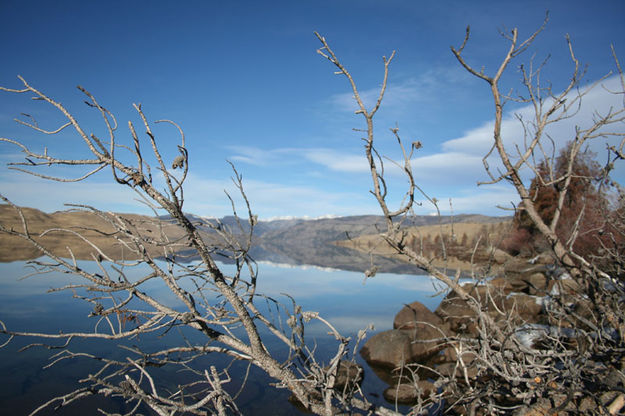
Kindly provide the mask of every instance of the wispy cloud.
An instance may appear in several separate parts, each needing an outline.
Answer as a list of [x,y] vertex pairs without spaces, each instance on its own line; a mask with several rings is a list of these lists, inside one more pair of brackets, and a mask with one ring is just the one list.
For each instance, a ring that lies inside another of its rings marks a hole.
[[[469,130],[461,137],[441,143],[442,152],[415,159],[413,163],[415,170],[415,177],[431,182],[449,183],[456,180],[458,185],[464,184],[469,189],[469,182],[475,184],[476,180],[487,179],[483,166],[482,159],[488,152],[493,144],[493,133],[494,121],[490,120],[475,128]],[[571,117],[550,125],[546,128],[544,145],[548,156],[555,154],[569,141],[575,138],[577,128],[589,128],[601,116],[622,104],[622,96],[610,92],[619,89],[620,79],[615,76],[607,79],[583,97],[580,108],[573,112]],[[506,115],[502,123],[502,136],[508,152],[514,159],[517,146],[522,152],[525,148],[526,132],[519,118],[531,124],[534,113],[533,106],[525,105]],[[604,160],[606,149],[606,141],[617,144],[621,138],[615,137],[598,137],[588,142],[589,148],[598,155],[599,160]],[[473,197],[455,197],[456,207],[466,212],[477,212]],[[506,194],[495,193],[484,196],[484,203],[493,204],[499,194],[501,203],[505,204],[509,201],[515,201],[519,198],[510,192]],[[501,167],[496,151],[487,159],[492,171],[495,175]],[[622,123],[609,126],[604,132],[625,134],[625,127]],[[613,175],[622,180],[625,174],[625,167],[618,165]],[[544,156],[536,151],[536,159],[541,160]],[[533,175],[529,169],[525,169],[523,173],[529,176]]]
[[431,184],[442,184],[442,183],[458,185],[462,182],[468,186],[475,183],[482,173],[482,157],[462,152],[442,152],[414,158],[411,162],[415,179],[419,181],[424,181]]
[[[441,103],[440,97],[451,97],[458,94],[461,89],[455,87],[460,83],[466,81],[467,75],[455,66],[450,68],[438,66],[423,72],[417,77],[413,76],[388,82],[383,101],[383,110],[392,112],[396,116],[408,112],[414,111],[416,105],[427,103]],[[329,100],[333,111],[354,111],[358,108],[352,91],[332,95]],[[359,95],[367,109],[372,109],[379,97],[381,84],[374,87],[359,90]]]
[[333,171],[342,172],[360,173],[367,172],[368,168],[367,162],[364,155],[352,153],[343,152],[339,150],[327,148],[290,148],[262,149],[257,147],[243,146],[233,146],[228,148],[236,152],[229,159],[234,161],[251,164],[256,166],[283,165],[301,164],[303,162],[311,162]]
[[[368,192],[355,191],[356,187],[327,182],[330,177],[343,175],[355,181],[366,190],[369,170],[364,154],[351,149],[320,147],[303,148],[281,147],[270,149],[252,146],[230,146],[229,160],[253,166],[275,166],[278,175],[286,170],[280,168],[298,165],[297,171],[304,174],[296,181],[286,182],[283,175],[274,179],[254,178],[245,181],[246,192],[255,212],[265,218],[290,215],[315,217],[328,214],[345,215],[376,213],[378,209]],[[495,206],[516,203],[518,199],[512,188],[504,184],[476,187],[476,181],[487,178],[481,161],[492,145],[492,119],[433,149],[429,146],[416,152],[411,162],[417,183],[431,196],[445,202],[440,204],[444,212],[449,212],[447,200],[452,198],[454,212],[471,212],[502,214]],[[2,192],[19,204],[38,207],[48,211],[63,209],[63,202],[91,204],[104,209],[126,212],[150,212],[134,199],[138,197],[129,189],[107,181],[108,177],[100,176],[86,182],[67,184],[46,181],[6,172],[0,173],[0,179],[3,183]],[[231,213],[230,203],[223,191],[228,190],[237,202],[241,202],[229,177],[205,178],[192,171],[187,180],[185,191],[185,210],[202,215],[221,216]],[[582,106],[575,116],[550,127],[547,132],[558,148],[575,136],[575,126],[588,127],[597,113],[601,114],[618,105],[623,98],[608,92],[618,88],[618,78],[612,77],[584,97]],[[523,146],[524,130],[514,115],[508,114],[503,123],[503,135],[510,150],[516,145]],[[401,197],[404,184],[400,170],[387,160],[385,164],[391,190]],[[404,100],[418,100],[417,82],[409,82],[394,91],[404,93]],[[523,119],[530,120],[533,108],[526,106],[515,110]],[[599,138],[590,147],[601,155],[605,150],[605,140]],[[2,160],[9,161],[21,156],[13,152],[2,154]],[[625,132],[625,125],[611,126],[610,131]],[[491,165],[497,168],[497,160],[494,156]],[[428,82],[424,77],[419,81],[423,86]],[[616,174],[623,176],[621,167]],[[312,175],[321,172],[319,178]],[[421,213],[429,208],[425,206]]]
[[302,156],[309,161],[323,166],[331,170],[339,172],[366,173],[369,169],[368,164],[364,155],[343,152],[327,148],[325,149],[306,149],[302,150]]
[[227,146],[227,149],[235,153],[228,159],[235,162],[240,162],[258,166],[266,166],[278,164],[285,164],[292,163],[294,158],[296,158],[298,154],[298,149],[290,148],[264,149],[253,146]]

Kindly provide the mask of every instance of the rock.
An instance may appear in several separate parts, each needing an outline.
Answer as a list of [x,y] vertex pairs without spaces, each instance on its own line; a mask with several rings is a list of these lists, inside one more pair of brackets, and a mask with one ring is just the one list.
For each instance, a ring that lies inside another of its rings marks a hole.
[[381,366],[385,367],[396,368],[408,363],[411,355],[410,351],[412,338],[404,331],[396,330],[390,330],[376,334],[367,341],[360,352],[364,359],[371,365]]
[[401,329],[403,330],[420,328],[424,327],[424,323],[440,327],[443,323],[440,317],[429,310],[429,309],[419,302],[414,302],[409,305],[405,305],[395,317],[393,324],[393,329]]
[[414,403],[420,397],[429,396],[435,389],[434,383],[424,380],[419,380],[414,383],[408,384],[401,384],[389,387],[383,392],[385,399],[392,403],[406,404],[409,405]]
[[395,317],[393,326],[394,330],[381,333],[374,336],[366,343],[361,352],[364,358],[372,365],[395,368],[407,363],[420,362],[432,356],[444,348],[444,343],[441,339],[447,335],[448,330],[441,318],[419,302],[414,302],[409,305],[405,305]]
[[489,285],[500,290],[506,295],[512,292],[520,292],[532,295],[537,295],[541,296],[547,294],[550,288],[549,284],[549,280],[545,274],[541,272],[529,272],[527,273],[516,273],[508,275],[504,277],[498,277],[493,279],[488,282]]
[[[509,280],[497,278],[485,285],[477,285],[463,286],[468,293],[482,303],[481,310],[487,313],[496,321],[500,322],[511,317],[518,318],[524,322],[536,323],[541,321],[543,308],[542,298],[519,292],[512,292],[513,289],[527,288],[529,283],[519,280]],[[451,331],[471,336],[477,335],[477,321],[474,309],[454,292],[451,292],[441,303],[435,312],[443,321]],[[538,276],[534,276],[533,281],[538,284],[542,279]]]
[[505,264],[504,269],[504,275],[509,276],[515,274],[525,274],[539,272],[544,271],[547,267],[543,264],[532,264],[527,261],[522,259],[513,258]]
[[517,278],[503,277],[498,277],[488,281],[489,285],[498,290],[503,294],[506,295],[512,292],[523,292],[527,287],[527,282]]
[[536,258],[535,264],[537,264],[548,265],[553,264],[554,260],[553,255],[552,255],[548,253],[540,253]]
[[340,391],[344,390],[346,387],[351,388],[361,384],[364,377],[364,370],[361,366],[354,362],[341,360],[339,366],[334,386],[334,388]]
[[[454,345],[450,345],[443,351],[441,355],[442,359],[442,362],[447,363],[456,363],[458,356],[456,348],[454,348]],[[461,356],[463,362],[467,365],[473,362],[477,356],[474,351],[462,351]]]
[[[449,378],[464,379],[465,374],[463,368],[454,362],[448,362],[438,365],[436,368],[436,370],[439,374]],[[468,356],[467,357],[468,361],[469,362],[465,361],[465,366],[468,379],[473,379],[477,377],[478,371],[475,360]],[[463,353],[463,358],[465,355]]]
[[[477,330],[476,315],[473,308],[464,300],[454,292],[450,292],[447,296],[441,303],[435,312],[448,325],[450,330],[456,332],[473,336],[477,335]],[[482,303],[481,310],[488,313],[496,319],[498,315],[498,310],[503,309],[505,298],[505,291],[499,289],[490,285],[466,285],[462,287],[473,297]]]
[[447,327],[442,325],[438,326],[423,325],[411,330],[403,331],[409,335],[411,340],[411,346],[410,351],[411,353],[410,362],[422,362],[428,359],[443,350],[447,344],[445,340],[448,332]]
[[370,338],[365,344],[360,352],[363,357],[370,365],[391,368],[396,368],[406,364],[423,361],[437,353],[444,348],[445,343],[438,341],[443,335],[437,329],[429,327],[425,327],[410,331],[394,330],[385,331],[377,334]]
[[450,292],[437,308],[435,312],[448,326],[450,330],[459,333],[477,335],[477,328],[474,311],[469,305],[454,292]]
[[544,273],[538,272],[521,277],[521,280],[526,283],[527,289],[522,292],[532,295],[537,295],[542,296],[549,292],[548,287],[548,280]]
[[[352,361],[341,360],[338,369],[334,385],[334,390],[341,392],[355,388],[361,384],[364,377],[364,371],[363,367]],[[301,402],[297,399],[295,395],[291,394],[288,399],[288,401],[303,413],[311,413],[309,410],[305,408]],[[312,395],[317,399],[321,399],[321,395],[317,392]],[[310,375],[306,377],[310,380],[314,380],[314,378]],[[324,370],[328,370],[330,366],[325,366]]]
[[495,263],[500,264],[504,264],[509,261],[512,257],[511,255],[500,249],[496,248],[494,248],[492,252],[492,257]]
[[573,297],[580,293],[581,287],[576,281],[570,278],[559,280],[553,280],[549,282],[548,289],[548,293],[554,296],[561,295],[573,295]]
[[554,393],[548,398],[539,398],[532,406],[523,406],[512,414],[516,416],[543,416],[553,414],[562,415],[577,414],[619,414],[620,408],[615,411],[608,406],[620,399],[624,402],[616,402],[616,407],[625,405],[623,394],[617,391],[610,391],[602,394],[600,399],[601,405],[608,409],[608,412],[600,411],[594,397],[586,396],[572,400],[565,394]]
[[521,293],[513,293],[508,296],[504,302],[504,310],[508,313],[513,312],[526,323],[537,323],[541,321],[543,308],[541,300],[542,298]]

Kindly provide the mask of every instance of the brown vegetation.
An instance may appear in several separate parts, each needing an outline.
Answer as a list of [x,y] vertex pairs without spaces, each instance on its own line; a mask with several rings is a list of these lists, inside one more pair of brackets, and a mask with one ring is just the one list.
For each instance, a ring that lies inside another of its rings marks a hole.
[[[531,201],[543,222],[554,229],[560,241],[571,242],[572,247],[577,254],[586,257],[601,255],[600,248],[614,245],[623,246],[622,233],[610,231],[619,220],[609,222],[605,220],[613,217],[616,213],[609,198],[617,193],[615,183],[610,180],[608,175],[609,171],[604,170],[595,159],[596,155],[588,150],[576,150],[573,142],[569,142],[559,153],[556,159],[544,159],[536,166],[535,175],[529,187]],[[549,250],[548,242],[531,219],[521,203],[513,221],[513,229],[503,242],[503,248],[513,254],[531,255]],[[571,157],[577,152],[576,157]]]
[[[81,260],[93,260],[98,256],[103,256],[118,260],[135,260],[140,257],[137,253],[127,249],[123,234],[118,231],[110,221],[115,221],[114,217],[103,213],[80,211],[61,211],[48,214],[33,208],[21,208],[29,231],[34,240],[56,256]],[[173,242],[178,242],[178,249],[184,249],[187,245],[184,232],[178,225],[151,217],[132,214],[122,214],[118,217],[126,220],[127,227],[131,225],[146,236],[146,247],[152,255],[157,256],[164,253],[155,240],[162,234]],[[43,252],[29,241],[16,234],[2,232],[0,236],[0,262],[35,259],[42,256]],[[0,204],[0,224],[15,231],[22,231],[24,226],[16,210],[8,204]],[[149,241],[152,236],[153,242]]]
[[[494,261],[498,263],[505,261],[508,256],[497,248],[510,231],[512,220],[506,219],[500,222],[488,223],[454,223],[406,228],[404,240],[405,246],[424,257],[429,258],[433,266],[456,270],[468,271],[480,266],[487,266]],[[406,261],[405,256],[398,255],[397,251],[388,243],[382,234],[369,234],[346,240],[336,241],[336,245],[351,248],[367,253],[391,257]]]

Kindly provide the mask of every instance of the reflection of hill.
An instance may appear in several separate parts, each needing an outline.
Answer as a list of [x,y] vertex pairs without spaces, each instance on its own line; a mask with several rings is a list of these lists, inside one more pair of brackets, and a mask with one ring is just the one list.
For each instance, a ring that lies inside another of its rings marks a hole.
[[344,270],[363,272],[371,267],[371,262],[376,265],[381,272],[412,274],[419,274],[417,269],[413,266],[399,261],[376,255],[372,258],[365,253],[327,243],[312,247],[306,242],[291,241],[284,244],[276,244],[263,242],[252,250],[252,256],[257,260],[261,260],[284,264],[299,265],[312,265],[322,267],[327,267]]

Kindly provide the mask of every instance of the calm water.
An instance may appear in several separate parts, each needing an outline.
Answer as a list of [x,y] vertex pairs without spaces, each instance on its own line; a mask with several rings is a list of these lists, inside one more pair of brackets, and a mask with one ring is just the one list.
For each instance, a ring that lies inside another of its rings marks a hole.
[[[429,277],[414,275],[379,274],[363,283],[363,273],[302,266],[298,267],[261,263],[257,291],[288,302],[281,294],[288,293],[306,310],[317,310],[344,335],[350,336],[372,323],[375,328],[369,335],[392,328],[393,317],[404,304],[417,300],[434,310],[440,301],[440,296],[433,296],[437,291]],[[17,280],[25,274],[24,262],[0,263],[0,317],[10,329],[53,332],[90,329],[92,324],[85,318],[93,308],[84,302],[72,298],[71,292],[46,293],[47,289],[62,286],[72,277],[62,274],[50,274]],[[17,339],[0,351],[0,415],[25,415],[44,402],[57,395],[71,392],[77,380],[95,369],[90,360],[67,361],[43,370],[53,352],[40,347],[17,353],[20,347],[36,340]],[[236,402],[245,414],[300,414],[297,410],[286,402],[289,393],[268,387],[266,378],[260,371],[252,371],[250,380]],[[323,360],[327,360],[335,345],[320,324],[314,324],[306,328],[308,343],[317,345],[318,354]],[[72,351],[82,350],[113,357],[125,352],[119,348],[120,342],[80,341],[72,344]],[[107,404],[103,399],[95,399],[71,406],[53,414],[96,414],[97,407]],[[358,361],[366,366],[363,390],[380,395],[387,385],[379,380],[358,356]],[[171,334],[162,338],[144,338],[140,340],[147,348],[176,342],[181,334]],[[152,286],[149,293],[176,304],[175,300],[160,286]],[[236,380],[245,370],[245,366],[236,364],[230,373]],[[184,376],[163,371],[161,379],[172,381]],[[225,360],[212,356],[206,358],[206,365]],[[119,408],[109,410],[124,411],[124,403],[118,403]],[[224,265],[226,271],[232,266]],[[0,338],[1,344],[7,338]]]

